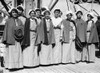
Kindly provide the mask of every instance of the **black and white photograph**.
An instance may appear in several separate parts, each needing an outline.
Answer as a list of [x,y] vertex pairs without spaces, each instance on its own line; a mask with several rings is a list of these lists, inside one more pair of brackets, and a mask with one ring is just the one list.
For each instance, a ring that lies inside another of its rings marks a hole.
[[0,73],[100,73],[100,0],[0,0]]

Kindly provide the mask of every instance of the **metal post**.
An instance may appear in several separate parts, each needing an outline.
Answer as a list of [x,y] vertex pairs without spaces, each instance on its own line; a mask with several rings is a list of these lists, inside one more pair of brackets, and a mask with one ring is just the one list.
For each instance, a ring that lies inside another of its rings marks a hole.
[[41,0],[37,0],[37,8],[40,8],[41,4]]
[[68,0],[66,0],[67,5],[68,9],[69,12],[70,8],[69,5]]

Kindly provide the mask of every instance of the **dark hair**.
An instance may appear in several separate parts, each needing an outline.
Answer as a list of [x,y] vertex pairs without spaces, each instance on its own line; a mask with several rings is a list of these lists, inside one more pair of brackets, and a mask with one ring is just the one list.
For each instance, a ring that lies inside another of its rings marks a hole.
[[44,14],[49,13],[49,16],[51,14],[50,11],[46,10],[47,11],[44,11],[43,15],[46,15]]
[[54,14],[57,10],[60,14],[61,10],[60,9],[55,9],[54,12]]
[[23,12],[25,10],[20,6],[18,6],[17,9]]
[[82,16],[83,14],[83,12],[82,11],[78,11],[76,14],[76,15],[80,13],[81,13]]
[[74,14],[70,13],[65,16],[68,16],[70,14],[72,17],[73,15]]
[[33,10],[32,10],[29,12],[29,16],[33,11],[36,15],[36,12]]
[[10,15],[12,18],[12,13],[13,11],[18,14],[18,10],[14,8],[14,9],[11,10]]
[[87,14],[87,18],[89,15],[91,19],[95,18],[92,16],[93,15]]
[[41,9],[37,8],[35,11],[35,12],[40,11],[41,14]]
[[47,10],[47,9],[43,7],[42,9],[41,7],[41,10],[42,12],[46,10]]
[[97,19],[100,20],[100,16],[97,16]]

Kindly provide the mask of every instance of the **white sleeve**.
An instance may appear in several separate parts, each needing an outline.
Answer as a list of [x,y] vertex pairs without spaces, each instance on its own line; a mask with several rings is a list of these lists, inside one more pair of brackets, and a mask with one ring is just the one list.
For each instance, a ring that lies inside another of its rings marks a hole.
[[75,39],[76,37],[76,29],[74,24],[72,22],[71,26],[73,30],[72,33],[72,38]]
[[59,36],[63,36],[63,32],[64,26],[62,22],[60,28],[61,26],[61,35]]

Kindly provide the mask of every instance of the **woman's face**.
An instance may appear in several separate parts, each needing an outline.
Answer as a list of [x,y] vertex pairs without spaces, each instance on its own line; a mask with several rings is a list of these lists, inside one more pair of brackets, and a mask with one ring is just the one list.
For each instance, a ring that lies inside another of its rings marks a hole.
[[54,15],[56,18],[59,17],[60,13],[59,11],[55,11],[54,14]]
[[87,20],[91,20],[92,19],[91,15],[87,15]]
[[12,11],[12,17],[16,18],[18,15],[15,11]]
[[46,18],[50,18],[50,13],[48,12],[46,12],[45,15]]
[[19,15],[23,13],[23,11],[19,10],[18,9],[18,13]]
[[71,20],[70,19],[72,18],[72,14],[70,13],[71,14],[67,14],[67,19]]
[[40,17],[41,13],[40,11],[37,11],[36,14],[37,17]]
[[30,14],[30,18],[34,18],[36,15],[34,11],[33,10]]
[[80,14],[79,12],[77,15],[77,18],[81,18],[82,16],[81,12]]

